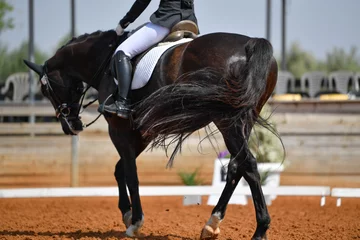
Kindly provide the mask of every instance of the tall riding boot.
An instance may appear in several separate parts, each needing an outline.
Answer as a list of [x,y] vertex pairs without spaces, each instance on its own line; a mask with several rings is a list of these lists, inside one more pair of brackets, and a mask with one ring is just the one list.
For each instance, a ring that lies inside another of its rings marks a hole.
[[130,103],[127,97],[131,85],[132,79],[132,65],[129,57],[125,55],[124,51],[119,51],[113,56],[111,69],[114,75],[118,81],[118,87],[115,102],[109,105],[104,105],[104,111],[114,114],[117,114],[117,116],[128,120],[131,110]]

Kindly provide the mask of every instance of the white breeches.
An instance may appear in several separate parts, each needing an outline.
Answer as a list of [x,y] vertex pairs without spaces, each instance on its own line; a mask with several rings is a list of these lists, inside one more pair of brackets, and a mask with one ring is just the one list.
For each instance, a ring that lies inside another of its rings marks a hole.
[[137,55],[143,52],[153,45],[158,43],[168,35],[170,31],[169,29],[149,22],[144,26],[134,33],[127,39],[119,45],[115,52],[115,53],[121,50],[131,59]]

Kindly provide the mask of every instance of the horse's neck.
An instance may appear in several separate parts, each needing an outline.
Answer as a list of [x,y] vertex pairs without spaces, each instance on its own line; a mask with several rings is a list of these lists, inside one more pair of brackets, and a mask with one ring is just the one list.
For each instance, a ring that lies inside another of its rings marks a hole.
[[84,79],[84,81],[95,89],[99,90],[101,82],[103,78],[104,74],[108,69],[109,64],[113,53],[119,44],[119,40],[117,37],[115,32],[104,32],[98,39],[94,39],[94,43],[89,45],[84,44],[83,47],[88,46],[88,53],[83,61],[88,62],[90,61],[89,68],[94,71],[90,79]]
[[96,61],[96,63],[94,67],[95,70],[96,68],[96,72],[94,72],[92,78],[90,79],[85,79],[89,85],[98,90],[99,90],[101,82],[106,74],[107,70],[109,69],[109,65],[111,58],[113,50],[111,50],[104,56],[99,57],[99,61]]
[[113,77],[108,74],[104,74],[100,82],[97,91],[98,89],[98,99],[99,103],[103,103],[106,99],[106,98],[112,94],[113,94],[116,89],[116,85],[113,79]]

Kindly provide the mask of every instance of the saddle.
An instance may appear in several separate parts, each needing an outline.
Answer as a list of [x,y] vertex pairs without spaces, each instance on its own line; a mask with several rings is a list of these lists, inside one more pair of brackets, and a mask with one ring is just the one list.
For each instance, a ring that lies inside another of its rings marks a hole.
[[197,24],[192,21],[188,20],[183,20],[176,24],[171,30],[169,34],[162,42],[172,42],[177,41],[183,38],[190,38],[195,39],[199,33],[199,30]]

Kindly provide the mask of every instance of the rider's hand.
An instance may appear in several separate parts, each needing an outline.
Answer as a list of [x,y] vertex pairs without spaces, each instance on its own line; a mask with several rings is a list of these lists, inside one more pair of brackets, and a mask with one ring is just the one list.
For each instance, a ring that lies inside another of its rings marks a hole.
[[118,24],[115,30],[118,36],[120,36],[124,33],[124,29],[122,28],[120,24]]

